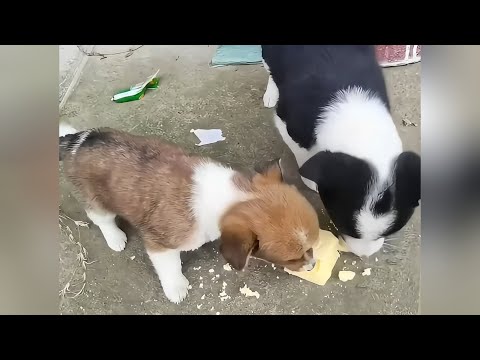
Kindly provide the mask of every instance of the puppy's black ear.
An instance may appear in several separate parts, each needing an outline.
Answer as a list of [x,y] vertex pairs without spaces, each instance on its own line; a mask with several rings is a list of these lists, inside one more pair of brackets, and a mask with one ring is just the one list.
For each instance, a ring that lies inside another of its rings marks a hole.
[[334,153],[327,151],[323,151],[316,154],[304,163],[299,172],[301,176],[315,182],[317,184],[319,192],[328,191],[332,189],[351,188],[356,184],[360,186],[367,183],[372,174],[371,170],[368,164],[362,160],[343,153]]
[[415,207],[419,206],[419,201],[421,197],[421,159],[419,155],[409,151],[407,151],[399,155],[396,161],[395,168],[395,177],[396,201],[400,206]]

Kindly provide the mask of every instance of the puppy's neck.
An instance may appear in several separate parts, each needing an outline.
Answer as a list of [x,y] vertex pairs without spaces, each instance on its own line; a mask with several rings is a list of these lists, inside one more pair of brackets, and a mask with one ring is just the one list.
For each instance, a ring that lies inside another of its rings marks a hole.
[[251,187],[251,183],[249,179],[231,168],[211,161],[207,161],[201,163],[195,167],[194,171],[192,187],[192,211],[199,228],[207,236],[210,241],[214,240],[220,237],[220,231],[219,224],[222,217],[231,207],[240,202],[246,201],[252,198]]

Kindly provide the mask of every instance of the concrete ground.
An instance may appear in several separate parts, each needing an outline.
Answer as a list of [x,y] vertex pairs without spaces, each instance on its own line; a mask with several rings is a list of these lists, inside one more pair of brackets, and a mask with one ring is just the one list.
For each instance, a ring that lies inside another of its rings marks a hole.
[[[96,225],[76,226],[72,220],[89,222],[85,213],[70,193],[71,188],[61,176],[60,214],[62,222],[60,264],[61,314],[414,314],[418,312],[419,288],[420,210],[416,212],[408,226],[378,254],[365,263],[351,254],[342,254],[331,279],[324,287],[308,283],[263,263],[251,261],[247,271],[241,273],[224,269],[225,262],[217,252],[218,243],[208,244],[195,252],[185,253],[183,259],[184,272],[192,287],[185,301],[179,305],[169,303],[164,296],[158,279],[138,237],[127,227],[129,241],[124,252],[116,253],[109,249]],[[281,156],[289,172],[286,180],[296,184],[319,211],[322,224],[327,225],[318,197],[303,185],[296,174],[296,166],[290,151],[286,149],[272,124],[272,110],[263,107],[262,98],[268,76],[261,65],[217,68],[209,68],[208,64],[215,50],[215,46],[145,46],[128,57],[117,55],[101,59],[95,56],[89,60],[77,88],[61,112],[61,119],[80,129],[101,126],[108,126],[141,134],[154,134],[175,142],[193,152],[210,156],[234,166],[251,167],[255,164]],[[420,127],[403,125],[403,119],[420,125],[420,64],[385,70],[392,101],[395,120],[406,148],[420,151]],[[144,100],[121,104],[111,103],[110,98],[116,91],[142,81],[158,69],[162,77],[159,89],[147,93]],[[193,128],[221,128],[226,141],[202,147],[194,146],[199,141],[189,131]],[[353,270],[357,274],[353,280],[345,283],[338,280],[338,270]],[[243,296],[239,290],[244,284],[261,295],[257,298]],[[371,268],[371,276],[360,275],[365,268]],[[230,298],[220,299],[223,288]]]

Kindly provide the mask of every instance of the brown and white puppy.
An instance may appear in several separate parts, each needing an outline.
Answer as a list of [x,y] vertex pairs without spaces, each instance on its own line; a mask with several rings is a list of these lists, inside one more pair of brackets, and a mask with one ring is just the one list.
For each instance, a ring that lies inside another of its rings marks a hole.
[[125,233],[116,226],[115,217],[120,215],[138,229],[144,241],[147,252],[159,277],[166,297],[175,304],[181,302],[187,295],[189,282],[182,273],[180,252],[194,250],[206,243],[220,238],[220,253],[236,270],[243,270],[251,256],[294,270],[310,270],[313,266],[312,247],[319,234],[319,225],[317,215],[311,205],[293,186],[284,184],[279,165],[270,165],[264,172],[248,176],[208,158],[188,155],[179,147],[154,137],[142,137],[107,128],[78,131],[62,124],[60,128],[59,150],[65,173],[85,203],[87,215],[100,229],[109,247],[116,251],[124,250],[127,239]]

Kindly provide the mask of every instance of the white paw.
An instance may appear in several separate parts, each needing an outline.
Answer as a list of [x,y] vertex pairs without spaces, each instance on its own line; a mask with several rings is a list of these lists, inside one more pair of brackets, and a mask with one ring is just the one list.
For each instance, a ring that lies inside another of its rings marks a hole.
[[168,299],[170,301],[177,304],[183,301],[186,297],[188,293],[189,280],[181,273],[181,276],[175,277],[174,279],[170,279],[162,282],[162,285],[165,295]]
[[119,252],[125,249],[126,246],[127,238],[126,234],[121,230],[117,228],[113,228],[115,229],[109,229],[109,231],[104,234],[107,243],[110,248],[115,251]]
[[277,104],[279,97],[278,89],[277,89],[275,85],[272,89],[272,86],[268,86],[268,87],[263,97],[263,102],[265,107],[268,108],[272,108]]
[[305,185],[312,190],[318,193],[318,188],[317,184],[313,181],[308,179],[301,176],[301,178]]

